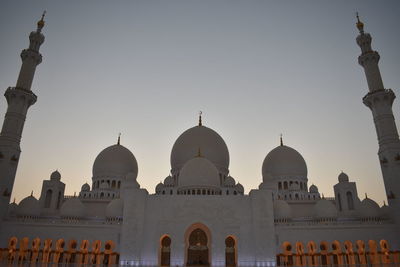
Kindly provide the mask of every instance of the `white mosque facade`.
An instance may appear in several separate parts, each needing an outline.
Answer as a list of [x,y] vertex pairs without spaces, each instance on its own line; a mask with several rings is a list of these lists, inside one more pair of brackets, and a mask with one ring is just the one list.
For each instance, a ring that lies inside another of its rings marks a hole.
[[83,184],[78,196],[64,195],[65,185],[59,172],[55,171],[43,183],[40,197],[28,196],[17,204],[10,200],[20,153],[19,144],[28,107],[36,102],[36,95],[30,90],[36,66],[42,61],[39,49],[44,40],[42,29],[44,25],[43,17],[38,23],[38,28],[30,34],[30,47],[21,52],[22,66],[16,86],[8,88],[5,94],[8,106],[0,137],[0,262],[56,262],[112,264],[143,266],[246,266],[305,265],[388,263],[400,264],[400,142],[391,107],[395,96],[392,90],[384,88],[378,66],[379,54],[371,48],[371,36],[363,31],[363,24],[358,20],[357,25],[360,32],[356,40],[362,51],[358,61],[365,69],[369,90],[363,101],[372,111],[379,141],[379,157],[389,204],[381,207],[370,198],[359,199],[356,184],[344,173],[340,173],[334,188],[335,197],[326,198],[319,193],[317,186],[308,184],[307,165],[300,152],[282,143],[266,155],[262,168],[262,180],[259,187],[245,194],[243,186],[229,174],[229,149],[218,132],[203,125],[200,116],[198,124],[180,135],[172,148],[170,174],[156,186],[154,195],[141,188],[137,180],[138,165],[134,155],[118,141],[99,153],[93,164],[92,184]]

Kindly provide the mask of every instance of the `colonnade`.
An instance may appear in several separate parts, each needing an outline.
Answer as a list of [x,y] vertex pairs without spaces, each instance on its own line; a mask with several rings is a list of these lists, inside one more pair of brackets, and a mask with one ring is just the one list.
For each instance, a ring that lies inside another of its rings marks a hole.
[[105,242],[103,247],[101,240],[95,240],[90,243],[88,240],[81,240],[79,247],[77,241],[73,239],[67,242],[63,239],[54,240],[50,239],[41,240],[40,238],[35,238],[30,242],[29,238],[25,237],[19,240],[15,237],[11,237],[8,242],[8,248],[0,248],[0,264],[2,267],[4,263],[12,265],[16,264],[33,263],[40,263],[44,266],[55,264],[76,264],[73,266],[82,266],[87,264],[91,264],[105,266],[113,266],[118,263],[119,258],[119,254],[113,251],[115,247],[115,243],[110,240]]
[[381,240],[378,242],[374,240],[370,240],[367,242],[358,239],[354,244],[350,241],[341,242],[337,241],[329,242],[324,241],[320,242],[319,247],[315,241],[310,241],[305,245],[301,242],[296,242],[295,244],[285,241],[282,245],[282,253],[277,255],[277,266],[309,266],[332,265],[339,265],[356,266],[360,265],[379,266],[387,264],[400,266],[400,251],[390,251],[388,242],[385,240]]

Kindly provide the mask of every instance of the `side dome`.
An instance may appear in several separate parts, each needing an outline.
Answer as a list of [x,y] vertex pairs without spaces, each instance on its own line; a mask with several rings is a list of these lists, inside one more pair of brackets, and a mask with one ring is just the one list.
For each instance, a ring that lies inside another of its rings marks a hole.
[[172,177],[170,175],[168,176],[164,179],[164,185],[168,186],[172,186],[174,185],[174,181]]
[[76,197],[74,197],[69,199],[63,203],[60,210],[60,214],[62,217],[73,218],[81,218],[85,216],[86,214],[86,209],[83,203]]
[[339,183],[348,182],[349,182],[349,178],[347,174],[343,172],[341,172],[338,177],[338,179]]
[[198,150],[201,149],[202,156],[212,162],[218,169],[220,173],[227,175],[229,168],[229,152],[225,142],[220,135],[210,128],[203,126],[196,126],[187,130],[178,137],[173,146],[170,159],[171,163],[172,173],[175,174],[180,171],[184,164],[198,154]]
[[86,192],[90,191],[90,185],[87,183],[86,183],[82,185],[81,190],[82,192]]
[[365,199],[361,201],[359,209],[359,215],[364,218],[375,218],[380,216],[381,212],[379,205],[373,200],[369,198],[366,197]]
[[237,191],[243,194],[244,192],[244,188],[242,184],[240,183],[239,182],[236,186]]
[[52,172],[52,174],[50,176],[50,180],[54,180],[59,181],[61,180],[61,176],[60,171],[59,173],[57,169],[56,171]]
[[107,218],[122,218],[123,216],[123,210],[124,204],[123,199],[118,198],[113,200],[107,205],[106,209],[105,214]]
[[124,177],[129,173],[133,173],[136,180],[138,172],[138,167],[136,159],[130,150],[121,145],[117,144],[106,148],[97,156],[94,162],[92,172],[94,176],[108,176],[110,175],[115,176],[115,175]]
[[313,184],[309,187],[309,192],[312,193],[318,193],[319,191],[318,192],[318,187]]
[[274,200],[274,206],[273,204],[274,210],[274,217],[277,219],[289,219],[292,217],[292,213],[291,208],[287,202],[283,200],[277,199],[278,200]]
[[218,169],[216,168],[212,162],[205,158],[201,157],[195,157],[186,163],[181,170],[178,182],[179,187],[202,188],[210,187],[214,187],[220,188],[220,182]]
[[38,200],[34,197],[32,195],[25,198],[18,204],[17,213],[18,215],[27,216],[39,216],[40,214],[40,204]]
[[335,206],[331,201],[325,199],[321,199],[314,205],[313,210],[313,214],[315,218],[336,218],[337,216],[337,210]]
[[233,177],[229,176],[225,179],[224,185],[225,183],[225,186],[231,187],[235,186],[236,183]]
[[13,215],[17,214],[18,209],[18,205],[14,202],[13,202],[9,204],[8,207],[8,214],[9,216],[13,216]]
[[390,218],[392,213],[390,207],[386,205],[386,202],[380,209],[380,213],[381,217],[386,218]]
[[156,193],[160,193],[164,188],[164,183],[163,185],[160,181],[160,183],[158,183],[155,189]]
[[282,145],[277,147],[267,154],[264,160],[262,167],[263,179],[265,183],[268,179],[267,177],[274,177],[272,178],[283,176],[295,176],[307,179],[307,167],[304,159],[299,152],[292,148],[284,145]]

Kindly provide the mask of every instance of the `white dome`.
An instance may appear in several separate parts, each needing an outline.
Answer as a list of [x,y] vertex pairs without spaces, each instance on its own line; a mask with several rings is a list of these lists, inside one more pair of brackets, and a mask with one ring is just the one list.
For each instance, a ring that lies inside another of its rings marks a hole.
[[213,130],[204,126],[196,126],[187,130],[178,137],[173,146],[170,159],[171,163],[172,173],[174,174],[180,170],[186,162],[190,160],[198,154],[199,149],[201,150],[201,154],[215,165],[221,173],[227,175],[229,167],[229,154],[227,146],[221,136]]
[[309,192],[312,193],[318,193],[318,187],[313,184],[309,187]]
[[237,191],[241,193],[244,193],[244,188],[239,182],[236,186]]
[[372,218],[379,217],[381,212],[379,205],[374,201],[372,199],[366,198],[360,202],[359,213],[361,217],[366,218]]
[[384,218],[390,218],[391,214],[391,210],[390,207],[385,204],[380,208],[380,215]]
[[85,216],[86,214],[86,209],[84,205],[76,196],[65,201],[62,205],[60,210],[60,214],[62,217],[75,218],[81,218]]
[[314,205],[313,210],[314,217],[319,218],[336,218],[337,216],[337,210],[334,204],[330,201],[325,199],[321,199]]
[[138,172],[138,167],[137,162],[133,154],[128,149],[121,145],[116,144],[106,148],[97,156],[94,162],[92,171],[94,176],[115,176],[115,175],[125,177],[128,173],[132,173],[136,180]]
[[169,186],[170,186],[174,185],[174,181],[172,177],[171,176],[167,176],[164,180],[164,185]]
[[34,197],[33,196],[29,196],[25,198],[18,204],[17,215],[34,216],[39,216],[40,214],[40,204],[38,200]]
[[288,219],[292,217],[292,213],[291,208],[287,202],[283,200],[277,199],[278,200],[274,200],[274,217],[277,219]]
[[340,183],[345,182],[349,182],[349,178],[347,174],[343,172],[341,172],[338,177],[339,184]]
[[86,183],[82,185],[81,190],[82,192],[86,192],[90,191],[90,185],[87,183]]
[[164,189],[164,185],[160,182],[161,183],[157,184],[155,191],[156,189],[156,192],[159,192],[163,190]]
[[231,187],[235,186],[236,183],[233,177],[229,176],[225,179],[225,186]]
[[262,168],[263,180],[266,181],[270,175],[275,178],[275,177],[286,176],[298,176],[302,178],[307,178],[307,167],[304,159],[299,152],[292,148],[284,145],[281,145],[272,150],[265,158],[263,164]]
[[60,181],[61,177],[61,175],[58,171],[57,169],[56,171],[52,172],[52,174],[50,176],[50,180],[53,180]]
[[123,199],[118,198],[113,200],[107,205],[105,213],[107,218],[110,218],[123,217],[123,210],[124,204]]
[[205,158],[201,157],[197,157],[190,160],[185,164],[181,170],[178,182],[179,182],[179,187],[197,187],[201,188],[206,187],[220,187],[219,174],[218,170],[211,161]]

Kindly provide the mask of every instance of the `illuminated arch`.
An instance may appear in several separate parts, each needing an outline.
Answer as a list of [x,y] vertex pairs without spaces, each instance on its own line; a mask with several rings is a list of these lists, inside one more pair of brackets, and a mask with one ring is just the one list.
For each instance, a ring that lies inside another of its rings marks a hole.
[[298,266],[306,266],[307,262],[306,264],[305,250],[304,245],[302,242],[296,242],[295,247],[296,245],[296,250],[295,265]]
[[332,264],[335,265],[343,265],[343,263],[342,250],[341,245],[339,241],[335,240],[336,241],[333,241],[331,245],[332,249]]
[[209,229],[205,224],[198,222],[189,226],[185,232],[184,236],[185,248],[185,265],[187,264],[188,260],[189,240],[190,236],[192,232],[198,229],[199,229],[205,233],[207,240],[206,245],[208,249],[208,265],[211,265],[212,260],[211,256],[212,246],[211,248],[212,240],[211,232]]
[[328,256],[329,252],[329,246],[328,242],[324,241],[321,241],[320,244],[320,255],[321,253],[320,260],[321,261],[320,264],[323,265],[330,265],[330,260]]
[[87,240],[82,240],[81,243],[80,248],[79,252],[80,251],[78,258],[78,260],[77,260],[79,264],[88,264],[89,260],[89,241]]
[[237,266],[237,255],[238,257],[237,248],[238,247],[237,238],[233,235],[228,235],[225,239],[225,266]]
[[318,264],[318,259],[316,253],[317,255],[317,246],[315,242],[313,241],[309,241],[307,244],[307,249],[309,258],[308,261],[309,262],[308,265],[313,266],[319,265]]
[[356,243],[357,250],[358,256],[358,263],[361,264],[367,264],[366,257],[365,245],[364,241],[360,240],[357,240]]
[[159,245],[158,258],[159,266],[170,266],[171,264],[170,260],[171,258],[171,246],[172,240],[170,236],[171,235],[165,234],[161,236],[159,240]]
[[391,261],[390,254],[389,245],[387,241],[385,240],[380,240],[380,244],[381,256],[381,262],[385,264],[392,263]]
[[52,239],[47,239],[44,241],[44,245],[42,253],[42,263],[48,263],[50,260],[50,255],[52,248]]
[[380,262],[378,252],[378,246],[376,241],[374,240],[370,240],[368,241],[369,253],[369,259],[371,264],[379,264]]
[[111,240],[109,240],[105,242],[104,247],[104,253],[103,264],[105,264],[107,266],[112,265],[116,263],[116,255],[114,252],[115,247],[115,243]]
[[38,238],[33,239],[31,249],[31,253],[30,262],[37,263],[39,259],[39,254],[41,243],[41,242],[40,238],[36,237]]

